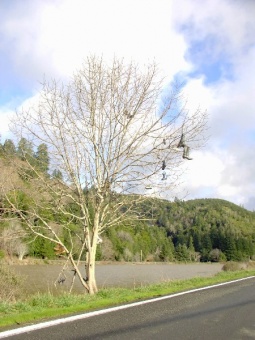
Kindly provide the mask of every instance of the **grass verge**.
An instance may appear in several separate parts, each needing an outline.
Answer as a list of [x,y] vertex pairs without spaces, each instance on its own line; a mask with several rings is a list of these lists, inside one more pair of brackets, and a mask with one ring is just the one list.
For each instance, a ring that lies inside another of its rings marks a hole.
[[99,309],[136,301],[165,295],[215,284],[255,275],[255,269],[250,270],[228,271],[219,273],[212,277],[196,277],[191,279],[183,280],[164,281],[158,284],[142,286],[131,289],[119,288],[101,289],[98,294],[94,296],[84,295],[71,295],[65,294],[58,296],[54,296],[50,294],[38,294],[29,298],[24,301],[20,301],[13,303],[0,302],[0,326],[2,331],[18,324],[19,325],[33,323],[36,321],[44,321],[48,319],[82,312],[86,312]]

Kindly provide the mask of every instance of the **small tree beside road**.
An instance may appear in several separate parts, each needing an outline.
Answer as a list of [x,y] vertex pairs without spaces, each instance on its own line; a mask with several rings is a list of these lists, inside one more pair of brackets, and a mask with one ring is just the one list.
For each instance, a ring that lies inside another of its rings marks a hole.
[[[142,203],[147,192],[152,188],[155,196],[168,191],[178,185],[181,174],[182,155],[176,147],[184,131],[187,145],[198,148],[203,142],[202,133],[206,127],[207,114],[199,109],[192,113],[186,110],[179,90],[173,87],[164,90],[162,83],[158,78],[156,64],[149,65],[143,70],[133,63],[125,64],[123,60],[115,60],[110,64],[105,63],[102,59],[92,56],[85,61],[83,66],[73,77],[68,84],[61,84],[56,81],[43,83],[39,101],[28,109],[18,112],[13,122],[13,130],[17,137],[29,139],[35,146],[44,145],[50,159],[50,169],[57,169],[61,175],[50,178],[26,158],[26,167],[34,173],[30,180],[36,183],[37,192],[32,195],[32,203],[25,211],[20,208],[18,202],[6,195],[8,202],[21,219],[23,224],[36,236],[47,238],[66,260],[71,264],[74,275],[73,279],[78,278],[86,291],[92,294],[97,292],[95,272],[95,262],[97,245],[102,241],[101,234],[108,228],[137,219],[144,219],[143,214],[137,215],[137,205]],[[81,269],[80,263],[85,258],[85,268]],[[29,194],[29,187],[25,190]],[[13,192],[18,189],[13,187]]]

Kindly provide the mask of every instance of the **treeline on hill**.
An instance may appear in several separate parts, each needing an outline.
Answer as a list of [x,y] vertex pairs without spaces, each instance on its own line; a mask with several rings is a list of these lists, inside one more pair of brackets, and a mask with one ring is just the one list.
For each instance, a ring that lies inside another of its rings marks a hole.
[[177,200],[172,203],[166,203],[159,208],[156,222],[159,227],[163,227],[167,232],[168,237],[171,237],[175,248],[176,257],[180,260],[187,260],[188,255],[185,249],[193,250],[198,254],[200,261],[213,261],[228,260],[239,261],[252,258],[255,253],[255,213],[247,210],[232,203],[221,199],[196,199],[183,202]]
[[[14,142],[10,139],[6,139],[2,145],[0,142],[0,157],[6,159],[15,157],[23,161],[27,159],[32,166],[39,168],[37,169],[43,173],[48,174],[50,162],[50,159],[48,153],[48,146],[44,143],[38,145],[37,150],[34,150],[32,144],[25,138],[21,138],[16,147]],[[52,173],[52,177],[61,177],[61,173],[55,168]]]
[[[103,242],[97,246],[97,260],[114,261],[211,261],[215,262],[229,260],[238,261],[247,260],[255,257],[255,214],[227,201],[216,199],[199,199],[187,201],[181,201],[177,199],[173,202],[153,198],[148,198],[137,209],[148,218],[143,221],[135,221],[130,225],[121,225],[107,230],[102,236]],[[17,216],[12,216],[9,211],[7,220],[2,208],[6,202],[0,196],[0,257],[11,256],[17,256],[20,260],[25,256],[53,259],[58,258],[54,250],[54,246],[49,240],[37,237],[25,230],[21,222]],[[0,146],[0,161],[1,173],[0,180],[4,182],[4,176],[10,175],[10,171],[3,171],[8,168],[6,161],[11,157],[23,162],[26,157],[32,157],[35,166],[43,173],[50,178],[61,177],[61,173],[56,169],[49,175],[49,168],[50,162],[46,144],[40,144],[35,152],[31,145],[26,139],[22,138],[16,147],[12,140],[6,140],[4,144]],[[18,198],[25,211],[31,203],[30,197],[26,195],[19,189]],[[65,223],[66,216],[57,215],[48,217],[53,221]],[[20,181],[18,188],[28,184],[23,172],[22,175],[16,174]],[[73,222],[73,233],[77,232],[79,226]],[[37,190],[31,182],[31,195]],[[65,241],[65,229],[62,233],[63,241]],[[70,209],[77,208],[70,205]]]

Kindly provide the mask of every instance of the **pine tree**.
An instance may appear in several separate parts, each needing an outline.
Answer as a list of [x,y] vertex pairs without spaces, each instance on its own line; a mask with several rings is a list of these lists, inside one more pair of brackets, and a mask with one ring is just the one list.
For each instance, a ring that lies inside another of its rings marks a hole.
[[26,138],[22,137],[19,142],[18,144],[17,153],[20,159],[24,161],[26,160],[30,163],[33,158],[33,148],[32,143],[27,140]]
[[36,163],[41,172],[47,173],[49,169],[49,161],[48,148],[46,144],[44,143],[43,143],[39,145],[37,149],[36,155],[35,155],[37,163],[36,161]]
[[228,261],[232,261],[237,260],[237,252],[236,243],[234,238],[233,235],[227,235],[226,238],[226,247],[225,254],[227,258]]
[[190,259],[190,255],[187,247],[184,243],[182,246],[182,244],[178,244],[175,250],[175,256],[178,261],[189,261]]
[[6,139],[4,144],[3,147],[4,153],[10,156],[14,156],[16,152],[16,148],[14,142],[10,139]]
[[57,179],[62,180],[63,179],[63,175],[61,171],[57,169],[54,169],[52,173],[52,177]]

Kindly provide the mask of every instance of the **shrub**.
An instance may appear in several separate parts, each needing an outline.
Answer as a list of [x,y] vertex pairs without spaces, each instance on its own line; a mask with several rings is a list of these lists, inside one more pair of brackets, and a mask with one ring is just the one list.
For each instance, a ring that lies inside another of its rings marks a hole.
[[22,281],[21,277],[10,270],[7,265],[1,262],[0,263],[0,278],[1,276],[0,283],[0,302],[15,301],[21,295],[22,291]]
[[242,269],[242,264],[240,263],[235,262],[231,261],[227,262],[226,262],[222,268],[223,271],[240,271],[238,270]]
[[226,257],[224,253],[220,250],[216,248],[212,250],[209,254],[209,260],[212,262],[219,262],[226,261]]

